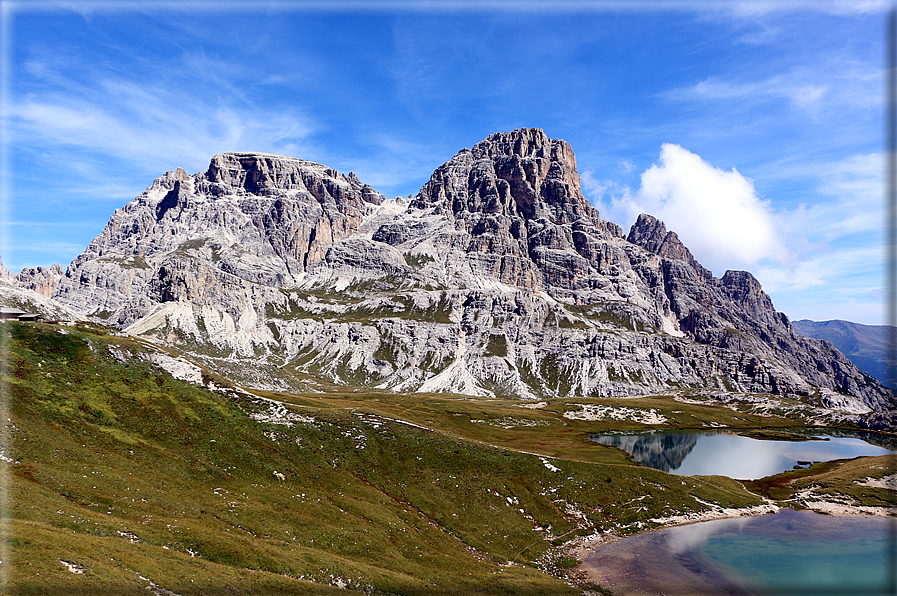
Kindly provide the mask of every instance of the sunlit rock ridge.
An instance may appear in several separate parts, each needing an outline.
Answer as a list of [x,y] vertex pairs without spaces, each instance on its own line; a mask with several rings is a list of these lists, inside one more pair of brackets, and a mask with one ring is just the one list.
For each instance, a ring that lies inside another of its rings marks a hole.
[[627,396],[693,388],[711,391],[773,393],[855,413],[894,408],[893,394],[859,370],[828,343],[798,336],[749,272],[729,271],[719,280],[701,266],[673,232],[652,216],[641,215],[626,237],[617,225],[603,220],[582,194],[573,151],[566,141],[550,139],[541,129],[522,129],[490,136],[441,165],[415,197],[388,199],[353,175],[300,159],[257,153],[224,153],[213,157],[207,171],[189,176],[182,168],[159,177],[144,193],[114,213],[104,230],[65,271],[44,270],[19,277],[19,283],[49,295],[70,309],[139,336],[190,352],[203,364],[252,388],[307,389],[333,384],[422,392],[440,391],[530,399],[560,396]]

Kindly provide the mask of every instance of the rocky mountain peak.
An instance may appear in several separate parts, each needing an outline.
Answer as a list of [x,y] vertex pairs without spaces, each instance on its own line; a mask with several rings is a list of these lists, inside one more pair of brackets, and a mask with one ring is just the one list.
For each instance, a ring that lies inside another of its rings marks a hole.
[[690,251],[680,240],[675,232],[667,230],[664,222],[650,215],[642,213],[631,227],[627,240],[632,243],[642,247],[651,252],[665,258],[682,260],[688,263],[701,277],[712,279],[712,273],[701,265],[694,257]]
[[[764,292],[760,283],[750,272],[744,271],[728,270],[720,280],[731,299],[737,303],[755,318],[759,318],[765,313],[774,313],[775,311],[772,301],[768,295]],[[790,321],[783,315],[778,318],[791,330]]]
[[316,190],[323,186],[330,195],[334,195],[333,189],[340,189],[344,195],[349,190],[360,190],[363,185],[356,177],[343,176],[337,171],[321,164],[296,158],[263,153],[244,152],[220,153],[213,157],[204,177],[208,183],[217,184],[229,189],[241,189],[246,192],[258,195],[281,194],[282,191],[307,191],[317,196]]
[[554,141],[540,128],[522,128],[509,132],[495,133],[474,145],[472,152],[477,157],[517,156],[523,158],[551,158],[553,148],[561,144],[569,146],[565,141]]
[[750,273],[729,272],[719,280],[700,265],[674,232],[649,214],[640,216],[626,239],[616,225],[602,220],[582,194],[574,153],[567,142],[550,138],[540,129],[526,128],[490,136],[441,164],[413,200],[387,199],[356,177],[310,161],[261,153],[224,153],[214,156],[207,171],[190,176],[180,168],[157,179],[148,190],[114,213],[107,226],[61,278],[61,269],[28,271],[28,283],[81,313],[148,339],[194,351],[210,369],[226,371],[249,386],[284,389],[312,381],[414,391],[533,397],[637,395],[685,388],[794,396],[858,413],[892,407],[894,395],[860,373],[830,345],[797,336]]
[[451,160],[440,166],[417,196],[415,206],[421,208],[436,206],[457,215],[464,213],[498,214],[528,220],[545,219],[555,223],[571,223],[582,217],[600,222],[597,210],[589,204],[582,194],[575,156],[567,141],[550,139],[540,128],[524,128],[509,132],[492,134],[469,150],[462,150]]

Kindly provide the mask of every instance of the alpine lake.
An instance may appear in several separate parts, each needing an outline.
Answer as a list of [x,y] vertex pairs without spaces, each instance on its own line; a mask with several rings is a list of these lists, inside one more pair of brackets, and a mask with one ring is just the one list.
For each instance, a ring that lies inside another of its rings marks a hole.
[[[895,518],[878,516],[837,516],[782,508],[773,515],[711,520],[644,533],[595,548],[583,561],[584,566],[592,570],[614,594],[707,594],[822,595],[895,594],[897,566]],[[753,481],[828,461],[887,455],[897,453],[897,441],[890,437],[868,433],[797,429],[789,433],[791,441],[718,432],[658,432],[620,433],[590,436],[591,441],[620,448],[641,465],[680,475],[721,475],[740,480]]]

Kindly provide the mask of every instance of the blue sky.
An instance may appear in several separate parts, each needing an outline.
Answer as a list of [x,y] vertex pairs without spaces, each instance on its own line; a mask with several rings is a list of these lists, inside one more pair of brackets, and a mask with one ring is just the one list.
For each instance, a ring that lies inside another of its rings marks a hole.
[[606,218],[628,229],[641,210],[662,218],[718,277],[731,268],[753,271],[780,310],[794,319],[844,319],[871,324],[883,323],[882,258],[882,64],[887,1],[750,2],[705,1],[281,2],[125,1],[3,2],[3,219],[0,254],[8,269],[71,262],[102,229],[110,215],[168,170],[204,171],[215,152],[264,151],[314,160],[356,175],[388,196],[415,194],[438,165],[492,133],[531,125],[572,143],[586,196]]

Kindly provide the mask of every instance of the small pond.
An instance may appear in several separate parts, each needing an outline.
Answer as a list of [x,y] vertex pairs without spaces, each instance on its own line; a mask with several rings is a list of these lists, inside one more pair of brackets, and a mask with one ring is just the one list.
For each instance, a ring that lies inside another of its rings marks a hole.
[[615,594],[663,594],[667,596],[705,594],[823,595],[894,594],[894,519],[881,517],[834,517],[803,511],[781,510],[774,515],[710,521],[649,532],[597,547],[583,560],[592,579]]
[[861,438],[831,431],[816,431],[808,435],[812,440],[795,441],[758,439],[720,432],[674,433],[662,432],[631,434],[594,435],[589,438],[595,442],[620,448],[630,454],[635,461],[645,466],[681,475],[721,475],[744,480],[755,480],[814,462],[893,454],[897,451],[894,445],[884,446],[870,443],[871,434]]

